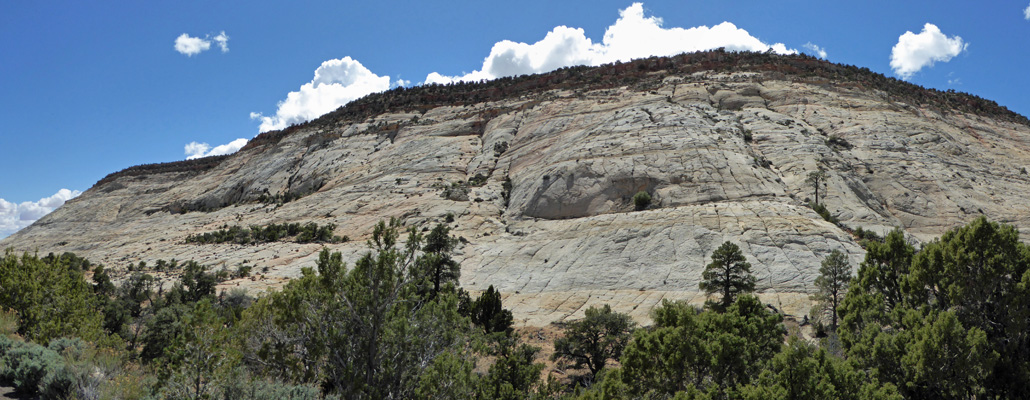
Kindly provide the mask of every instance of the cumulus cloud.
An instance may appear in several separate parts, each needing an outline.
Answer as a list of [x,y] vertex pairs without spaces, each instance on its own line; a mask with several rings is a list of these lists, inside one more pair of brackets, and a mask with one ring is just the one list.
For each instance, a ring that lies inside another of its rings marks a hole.
[[6,237],[31,224],[62,205],[67,201],[81,194],[78,190],[61,189],[55,194],[49,197],[43,198],[35,202],[24,202],[17,204],[10,202],[0,198],[0,238]]
[[175,50],[182,54],[189,56],[195,55],[207,50],[210,49],[211,44],[208,40],[198,37],[192,37],[185,33],[184,33],[175,39]]
[[201,156],[210,150],[210,145],[206,143],[199,143],[194,141],[184,146],[184,150],[185,154],[189,157],[186,159],[191,159],[197,156]]
[[812,52],[812,54],[818,56],[819,58],[826,59],[827,57],[827,53],[824,48],[823,48],[810,42],[803,45],[803,47],[808,50]]
[[231,154],[239,150],[248,143],[248,139],[238,138],[229,143],[217,146],[213,148],[207,143],[199,143],[194,141],[184,146],[184,152],[187,156],[187,160],[190,160],[204,157]]
[[890,65],[895,74],[904,79],[909,79],[924,67],[932,67],[935,62],[947,62],[965,50],[969,46],[958,36],[949,37],[942,33],[936,25],[927,22],[921,32],[917,34],[907,31],[899,37],[898,43],[892,48]]
[[1026,20],[1030,20],[1030,6],[1029,4],[1025,10],[1024,8],[1024,17]]
[[312,81],[302,85],[298,91],[289,92],[286,99],[279,102],[275,116],[266,116],[260,113],[250,113],[251,118],[261,121],[259,131],[262,132],[284,128],[293,124],[300,123],[316,118],[362,96],[372,93],[388,90],[391,84],[390,76],[378,76],[365,67],[359,62],[348,57],[324,61],[316,70]]
[[458,81],[475,81],[502,77],[545,72],[566,66],[583,65],[597,65],[618,61],[626,61],[653,56],[668,56],[681,53],[723,48],[732,51],[772,51],[782,54],[793,54],[797,52],[781,43],[767,44],[727,21],[711,27],[703,26],[688,28],[663,28],[663,19],[653,16],[645,16],[643,3],[635,3],[620,12],[620,16],[614,24],[608,27],[601,42],[597,43],[586,37],[584,29],[559,26],[547,33],[544,39],[532,44],[504,40],[495,44],[480,69],[460,76],[448,76],[435,72],[428,74],[425,83],[448,83]]
[[[797,52],[781,43],[767,44],[727,21],[711,27],[704,26],[689,28],[664,28],[662,18],[645,15],[643,3],[635,3],[620,12],[620,16],[614,24],[608,27],[601,42],[595,43],[586,36],[583,29],[560,26],[548,32],[542,40],[532,44],[515,42],[506,40],[496,43],[480,69],[460,76],[450,76],[435,72],[429,73],[423,83],[488,80],[500,77],[545,72],[566,66],[583,65],[594,65],[654,56],[667,56],[687,52],[724,48],[731,51],[772,51],[783,54],[793,54]],[[259,132],[280,129],[316,118],[362,96],[400,86],[408,86],[412,82],[398,78],[392,82],[389,76],[379,76],[349,57],[325,61],[316,71],[314,78],[278,103],[275,116],[252,112],[249,117],[260,122]]]
[[177,52],[190,57],[194,55],[201,53],[210,49],[212,44],[212,40],[217,44],[223,53],[228,52],[228,42],[229,38],[223,30],[222,32],[213,38],[209,38],[210,34],[204,37],[193,37],[185,33],[176,38],[174,47]]

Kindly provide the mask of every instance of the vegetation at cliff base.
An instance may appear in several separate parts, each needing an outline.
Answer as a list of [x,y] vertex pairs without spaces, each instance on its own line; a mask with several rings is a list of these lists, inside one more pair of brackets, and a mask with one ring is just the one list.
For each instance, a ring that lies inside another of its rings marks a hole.
[[636,325],[627,315],[613,312],[608,304],[600,308],[594,307],[587,308],[583,319],[571,322],[566,325],[563,332],[564,336],[555,342],[555,350],[552,360],[564,360],[572,363],[575,368],[581,368],[585,367],[589,370],[591,378],[596,377],[606,366],[609,360],[618,360],[627,344]]
[[854,399],[1019,399],[1030,390],[1030,253],[1014,227],[978,219],[915,250],[899,229],[873,242],[854,277],[846,253],[829,252],[819,271],[816,319],[829,326],[818,342],[808,341],[783,322],[785,317],[756,297],[750,267],[737,246],[727,241],[713,253],[703,287],[714,297],[704,309],[682,301],[664,301],[650,312],[650,325],[641,326],[606,305],[588,307],[582,317],[563,322],[554,344],[555,372],[542,376],[541,350],[525,342],[494,286],[475,297],[460,287],[455,241],[444,224],[425,230],[382,221],[373,228],[367,251],[348,267],[340,253],[322,249],[315,264],[281,289],[254,299],[241,290],[218,291],[222,274],[192,261],[165,265],[179,274],[177,281],[161,283],[141,265],[114,283],[107,269],[70,254],[44,256],[4,252],[0,265],[0,384],[15,387],[19,394],[46,399]]
[[872,244],[839,310],[841,316],[840,339],[846,350],[847,358],[879,380],[893,383],[906,398],[1019,398],[1030,392],[1030,262],[1030,249],[1019,240],[1018,231],[1012,226],[990,222],[981,217],[967,225],[947,232],[918,251],[905,241],[903,233],[897,230],[887,235],[885,242]]

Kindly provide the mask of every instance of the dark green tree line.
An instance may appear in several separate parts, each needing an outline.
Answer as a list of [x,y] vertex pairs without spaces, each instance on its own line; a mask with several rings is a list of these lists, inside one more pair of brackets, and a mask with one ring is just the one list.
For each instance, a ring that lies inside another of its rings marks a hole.
[[19,316],[19,333],[32,341],[47,343],[53,339],[66,336],[80,337],[89,340],[102,340],[103,315],[99,311],[97,299],[90,284],[85,281],[81,263],[74,257],[60,257],[50,256],[42,258],[26,253],[19,256],[8,249],[0,260],[0,307],[15,310]]
[[339,254],[323,250],[317,264],[317,272],[308,269],[302,278],[290,282],[284,290],[259,303],[246,313],[268,328],[252,344],[259,350],[251,356],[255,364],[289,379],[320,383],[345,398],[407,398],[412,396],[424,367],[462,343],[471,322],[458,313],[458,298],[454,284],[434,274],[425,275],[431,262],[426,257],[439,261],[447,248],[436,241],[430,252],[422,251],[425,239],[414,229],[409,229],[407,242],[399,243],[401,227],[396,221],[376,225],[369,243],[370,250],[348,271]]
[[[440,275],[430,258],[450,259],[454,240],[442,227],[424,236],[395,222],[376,225],[367,252],[351,266],[344,265],[342,254],[323,250],[315,264],[283,289],[253,301],[240,291],[215,293],[219,275],[194,262],[183,263],[179,281],[163,290],[153,277],[136,271],[114,284],[108,271],[78,258],[5,254],[0,264],[0,307],[16,310],[0,312],[0,380],[14,384],[25,394],[55,399],[101,392],[100,398],[421,398],[522,399],[530,398],[825,399],[1008,399],[1028,393],[1030,252],[1014,228],[981,218],[915,250],[898,230],[889,234],[882,243],[873,241],[839,308],[839,335],[845,359],[789,334],[780,315],[745,291],[729,292],[734,300],[724,307],[725,296],[703,310],[681,302],[665,302],[652,313],[653,326],[634,329],[630,318],[607,307],[587,309],[584,319],[567,323],[555,344],[555,359],[588,371],[590,379],[540,382],[539,348],[526,344],[513,327],[513,318],[492,286],[474,299],[458,287],[457,275]],[[831,282],[846,282],[849,268],[843,253],[833,253],[824,260],[819,287],[832,297]],[[712,259],[716,269],[735,264],[740,272],[747,261],[728,248]],[[92,284],[86,282],[83,269],[93,269]],[[747,281],[751,274],[739,272],[736,279]],[[21,333],[30,342],[22,342],[12,333]]]
[[1018,398],[1030,392],[1030,336],[1027,332],[1030,312],[1030,251],[1020,242],[1015,227],[990,222],[981,217],[967,225],[949,231],[917,252],[905,242],[901,231],[890,232],[883,244],[873,243],[841,307],[842,323],[838,333],[849,357],[882,381],[894,383],[907,398]]

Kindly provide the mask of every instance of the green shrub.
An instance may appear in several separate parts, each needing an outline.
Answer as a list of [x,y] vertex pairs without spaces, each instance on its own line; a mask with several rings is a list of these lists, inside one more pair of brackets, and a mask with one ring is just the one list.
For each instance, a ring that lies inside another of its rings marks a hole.
[[503,332],[507,334],[512,329],[513,317],[511,311],[503,308],[500,292],[495,290],[491,284],[486,291],[475,300],[469,303],[465,310],[459,308],[459,312],[467,313],[473,323],[474,324],[484,329],[487,334],[499,333]]
[[512,182],[511,178],[506,176],[504,181],[502,183],[502,192],[501,194],[503,201],[504,206],[507,208],[510,202],[510,197],[512,189]]
[[69,365],[62,362],[56,365],[43,376],[38,385],[38,390],[42,398],[47,399],[57,399],[78,398],[72,396],[78,382],[86,378],[85,374]]
[[237,278],[242,278],[249,277],[251,273],[251,271],[253,267],[248,265],[240,264],[237,268],[237,269],[234,275]]
[[440,194],[441,197],[452,201],[468,201],[469,183],[465,182],[454,182],[449,186],[444,186],[440,187],[442,190]]
[[88,340],[98,340],[103,333],[103,317],[91,284],[85,280],[82,270],[83,261],[69,256],[40,258],[26,253],[18,257],[12,250],[6,250],[0,260],[0,309],[11,309],[19,313],[18,332],[28,340],[45,344],[54,338],[66,336],[81,337]]
[[11,365],[8,359],[8,353],[17,345],[21,343],[5,335],[6,336],[0,336],[0,381],[9,381],[11,373]]
[[651,203],[652,199],[650,194],[645,191],[640,191],[633,196],[633,202],[636,210],[638,211],[645,210]]
[[219,313],[227,324],[234,324],[242,318],[242,313],[253,304],[254,298],[249,296],[245,290],[241,288],[233,288],[227,292],[223,291],[219,299],[218,306]]
[[15,341],[6,337],[0,337],[0,376],[0,380],[8,382],[20,393],[29,394],[34,394],[38,392],[44,379],[50,374],[61,368],[64,362],[61,356],[55,351],[43,346],[32,343]]
[[853,232],[859,239],[873,241],[882,243],[884,239],[878,235],[874,231],[868,230],[864,230],[860,227]]
[[234,243],[239,244],[255,244],[281,241],[291,237],[298,243],[309,243],[313,242],[330,243],[337,241],[333,233],[336,227],[333,223],[323,226],[312,222],[303,225],[296,223],[270,224],[263,226],[252,226],[245,228],[238,226],[223,226],[221,230],[188,236],[185,243],[208,244]]
[[39,383],[38,388],[41,397],[45,399],[96,398],[90,394],[98,390],[104,379],[104,372],[93,363],[95,353],[89,344],[78,338],[59,338],[51,341],[47,348],[60,356],[61,362],[48,371]]
[[509,146],[508,142],[498,142],[500,143],[495,143],[494,148],[494,153],[495,157],[499,157],[508,150]]
[[865,230],[860,227],[853,231],[854,235],[858,238],[858,242],[860,246],[864,248],[868,248],[872,243],[883,243],[884,239],[878,235],[873,231],[869,230]]
[[809,206],[816,212],[825,220],[834,224],[839,224],[839,220],[835,216],[831,215],[827,208],[822,204],[816,203],[812,202],[814,203],[809,203]]
[[47,348],[63,356],[73,359],[81,359],[88,347],[87,343],[79,338],[59,338],[53,340],[48,344]]
[[467,182],[469,186],[477,187],[482,186],[487,182],[488,176],[484,175],[481,173],[477,173],[474,177],[470,178]]
[[333,233],[336,227],[335,224],[329,224],[324,226],[320,226],[315,223],[309,223],[304,225],[295,241],[298,243],[308,243],[315,242],[328,243],[333,242],[334,238]]

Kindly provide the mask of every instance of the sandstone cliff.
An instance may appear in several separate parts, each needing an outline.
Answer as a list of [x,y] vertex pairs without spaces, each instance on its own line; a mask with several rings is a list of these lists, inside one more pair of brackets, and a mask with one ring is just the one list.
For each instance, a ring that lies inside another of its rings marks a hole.
[[[337,233],[357,240],[328,246],[353,260],[365,250],[363,241],[376,221],[396,216],[409,225],[441,222],[453,214],[453,233],[465,239],[459,247],[463,286],[476,291],[497,286],[519,322],[536,326],[580,315],[587,305],[606,303],[641,320],[663,299],[704,300],[697,283],[712,250],[726,240],[738,243],[753,266],[762,300],[795,315],[807,314],[820,260],[834,248],[846,252],[855,267],[865,254],[851,233],[822,219],[806,205],[813,189],[805,182],[808,173],[823,168],[829,177],[822,203],[846,226],[884,232],[899,225],[916,241],[926,241],[979,215],[1030,229],[1030,211],[1023,197],[1030,192],[1030,130],[1021,116],[978,111],[984,106],[970,101],[957,108],[916,94],[922,89],[899,82],[890,90],[828,74],[793,74],[756,66],[708,69],[695,62],[689,69],[660,59],[627,81],[616,84],[550,84],[517,93],[368,111],[360,101],[312,123],[259,137],[236,155],[185,163],[138,167],[109,176],[65,206],[0,243],[0,247],[43,252],[71,251],[119,270],[130,263],[173,258],[232,268],[241,263],[257,266],[258,276],[224,283],[258,291],[299,275],[300,267],[311,266],[322,245],[278,242],[264,245],[185,244],[186,236],[227,226],[293,222],[336,223]],[[649,210],[633,211],[632,195],[647,190],[654,199]],[[282,204],[265,204],[258,199],[276,196],[302,197]],[[946,101],[968,99],[938,93]]]

